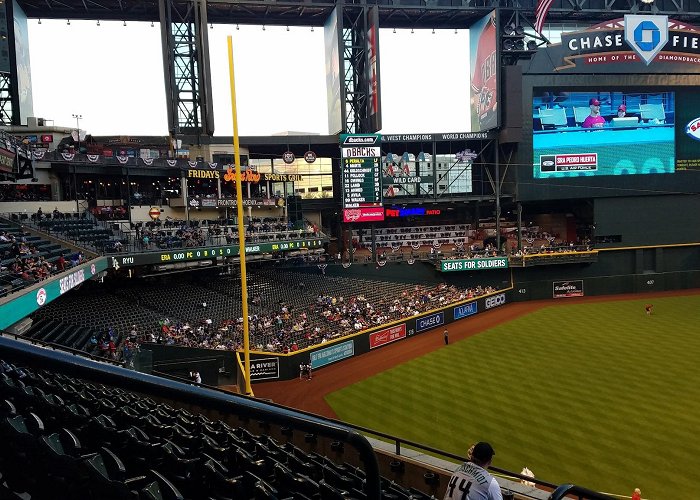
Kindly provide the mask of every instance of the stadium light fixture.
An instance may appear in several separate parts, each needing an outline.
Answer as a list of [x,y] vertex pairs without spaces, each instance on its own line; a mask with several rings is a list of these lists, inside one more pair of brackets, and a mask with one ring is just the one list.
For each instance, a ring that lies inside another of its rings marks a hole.
[[210,23],[210,29],[213,29],[214,28],[213,23]]
[[290,30],[289,26],[287,26],[286,29],[287,32],[291,31]]
[[124,19],[123,24],[123,26],[126,27],[127,25],[126,21]]
[[537,49],[537,42],[534,40],[529,40],[527,43],[527,50],[532,51],[538,50]]
[[525,31],[524,27],[522,25],[518,25],[515,29],[515,33],[517,36],[521,36],[524,35]]
[[311,32],[314,32],[314,28],[312,25],[311,30]]
[[435,30],[433,27],[432,32],[433,36],[435,34]]
[[412,27],[411,31],[412,35],[414,33],[414,29]]
[[41,25],[42,23],[41,18],[38,19],[38,24]]
[[642,3],[648,5],[654,3],[654,0],[640,0],[641,2]]
[[100,20],[97,20],[97,21],[96,25],[99,26],[101,26]]
[[265,25],[263,23],[262,28],[262,30],[265,31],[266,29]]
[[238,23],[236,26],[236,30],[239,30],[240,29]]
[[394,28],[393,31],[394,35],[396,32],[396,28]]
[[67,25],[68,25],[72,24],[70,23],[70,19],[67,19]]

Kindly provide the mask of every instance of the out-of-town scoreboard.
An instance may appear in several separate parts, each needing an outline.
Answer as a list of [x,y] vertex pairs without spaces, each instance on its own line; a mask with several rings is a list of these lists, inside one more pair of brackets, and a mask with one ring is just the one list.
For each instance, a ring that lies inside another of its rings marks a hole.
[[381,154],[381,134],[341,134],[340,138],[341,148],[342,177],[342,207],[349,209],[358,209],[368,207],[380,207],[382,203]]

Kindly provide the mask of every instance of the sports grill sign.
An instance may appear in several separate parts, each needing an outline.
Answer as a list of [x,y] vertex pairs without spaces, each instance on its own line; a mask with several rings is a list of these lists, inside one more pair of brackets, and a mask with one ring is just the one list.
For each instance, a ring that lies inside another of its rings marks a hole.
[[700,29],[683,22],[670,19],[663,15],[650,15],[630,14],[621,19],[612,20],[593,26],[587,30],[562,34],[560,43],[551,45],[538,51],[533,55],[530,72],[613,73],[631,73],[635,71],[656,73],[679,72],[679,66],[685,66],[684,71],[700,72]]
[[406,338],[406,324],[402,324],[369,334],[369,345],[370,349],[373,349],[401,339]]
[[553,298],[560,298],[577,297],[584,296],[583,281],[581,280],[574,280],[572,281],[557,281],[553,282]]

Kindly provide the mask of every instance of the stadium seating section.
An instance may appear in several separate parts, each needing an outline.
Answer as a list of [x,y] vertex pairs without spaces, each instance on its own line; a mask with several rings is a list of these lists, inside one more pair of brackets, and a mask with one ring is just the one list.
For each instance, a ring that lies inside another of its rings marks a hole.
[[[0,457],[0,499],[147,499],[151,500],[200,499],[217,500],[240,499],[368,499],[365,471],[348,463],[338,463],[318,453],[304,451],[290,440],[283,441],[195,413],[118,388],[94,383],[60,373],[0,361],[0,433],[4,450]],[[388,479],[381,478],[382,498],[412,500],[435,498],[416,489],[403,487]]]
[[[161,328],[160,323],[167,318],[172,324],[188,322],[194,329],[208,319],[212,320],[212,335],[192,336],[197,341],[184,343],[204,347],[235,348],[241,337],[223,331],[220,340],[215,339],[219,327],[227,321],[235,323],[242,314],[240,280],[236,275],[221,276],[211,272],[179,275],[177,280],[169,279],[166,285],[158,278],[112,282],[109,287],[93,282],[83,283],[80,288],[43,307],[33,315],[34,323],[26,336],[94,353],[94,345],[89,342],[93,334],[99,335],[112,328],[119,341],[123,340],[135,325],[139,334],[146,338],[159,335]],[[249,269],[248,278],[249,315],[274,319],[280,312],[282,305],[286,305],[292,315],[292,321],[285,321],[284,327],[288,332],[286,345],[296,344],[300,349],[320,342],[324,333],[328,339],[354,332],[353,326],[345,329],[331,323],[314,308],[320,295],[349,298],[362,296],[370,303],[389,302],[415,290],[416,284],[323,275],[316,267],[303,270],[282,269],[272,266],[262,266]],[[268,350],[268,345],[274,343],[278,329],[274,327],[261,331],[251,331],[251,344],[255,349]],[[308,311],[306,328],[302,331],[290,331],[294,317],[304,311]],[[423,289],[438,295],[439,283],[425,284]],[[317,328],[322,332],[315,338],[307,338],[307,333]],[[459,286],[465,285],[458,282],[462,276],[449,276]],[[398,319],[402,316],[397,313],[388,319]]]
[[[35,235],[25,232],[20,225],[6,221],[0,220],[0,234],[4,233],[13,237],[17,240],[23,240],[30,246],[35,247],[38,251],[37,253],[21,255],[19,258],[23,261],[30,258],[35,259],[42,257],[50,264],[55,264],[62,255],[69,265],[75,253],[69,249]],[[29,279],[23,278],[21,273],[13,272],[11,268],[17,257],[11,255],[12,242],[0,242],[0,297],[35,283],[37,279]],[[53,273],[60,271],[54,270]]]

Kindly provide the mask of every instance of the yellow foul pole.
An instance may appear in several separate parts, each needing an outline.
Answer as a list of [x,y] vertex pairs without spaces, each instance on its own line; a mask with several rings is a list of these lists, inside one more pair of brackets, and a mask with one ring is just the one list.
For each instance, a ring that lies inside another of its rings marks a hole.
[[237,115],[232,39],[230,35],[227,37],[228,49],[231,103],[233,126],[233,140],[235,167],[235,177],[237,204],[237,223],[239,239],[239,250],[241,277],[243,328],[245,387],[245,395],[251,395],[252,391],[250,380],[250,355],[249,324],[246,269],[245,234],[245,228],[243,222],[243,204],[241,180],[241,171]]

